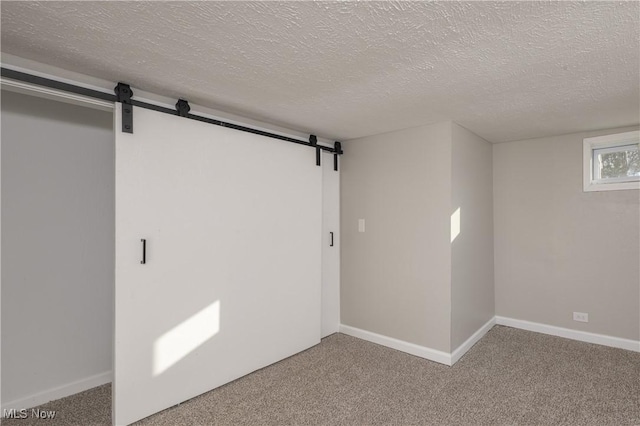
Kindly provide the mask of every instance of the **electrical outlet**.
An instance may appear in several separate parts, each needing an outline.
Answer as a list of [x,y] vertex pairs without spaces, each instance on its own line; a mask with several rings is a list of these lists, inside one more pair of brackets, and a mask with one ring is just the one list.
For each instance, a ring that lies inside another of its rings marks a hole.
[[573,319],[574,321],[585,322],[589,322],[588,319],[588,313],[577,312],[573,312]]

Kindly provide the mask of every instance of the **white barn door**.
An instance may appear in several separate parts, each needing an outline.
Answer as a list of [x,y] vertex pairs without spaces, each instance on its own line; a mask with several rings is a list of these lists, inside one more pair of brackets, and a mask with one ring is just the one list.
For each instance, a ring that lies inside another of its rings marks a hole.
[[[212,389],[317,344],[320,340],[321,321],[322,169],[316,166],[314,149],[135,107],[133,134],[121,133],[121,104],[116,104],[115,118],[116,150],[116,263],[113,422],[119,425],[128,424]],[[146,263],[142,263],[144,239],[146,243]]]
[[322,157],[323,177],[322,189],[323,193],[323,215],[322,219],[323,235],[322,260],[322,311],[321,336],[325,337],[339,331],[340,319],[340,172],[334,170],[334,159],[332,153],[324,153]]

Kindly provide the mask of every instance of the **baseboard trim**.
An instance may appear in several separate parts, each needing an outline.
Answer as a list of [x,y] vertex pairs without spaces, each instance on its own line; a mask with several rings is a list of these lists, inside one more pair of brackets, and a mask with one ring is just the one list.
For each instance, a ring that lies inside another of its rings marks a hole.
[[416,356],[440,363],[449,366],[451,365],[451,354],[415,344],[364,330],[341,324],[339,328],[339,332],[348,335],[397,350]]
[[77,381],[53,388],[25,397],[5,403],[3,402],[1,406],[2,411],[12,409],[28,409],[48,402],[54,400],[69,396],[104,384],[112,382],[113,375],[111,370],[103,373],[88,377]]
[[483,325],[478,330],[456,349],[451,353],[451,365],[452,365],[459,361],[465,353],[482,338],[487,332],[491,330],[496,323],[496,317],[493,317]]
[[496,324],[561,337],[584,342],[596,344],[638,352],[640,352],[640,341],[581,331],[522,320],[499,316],[495,316]]

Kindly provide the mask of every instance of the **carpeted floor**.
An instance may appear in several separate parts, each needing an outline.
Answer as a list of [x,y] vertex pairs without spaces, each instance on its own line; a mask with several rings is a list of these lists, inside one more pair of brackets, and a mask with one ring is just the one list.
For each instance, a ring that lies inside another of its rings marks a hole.
[[[500,326],[496,326],[452,368],[341,334],[333,334],[313,348],[143,420],[138,425],[303,425],[307,424],[352,425],[470,424],[475,425],[640,425],[640,353],[605,347]],[[110,385],[105,385],[70,397],[48,403],[39,408],[58,411],[55,420],[3,420],[3,426],[110,424]]]

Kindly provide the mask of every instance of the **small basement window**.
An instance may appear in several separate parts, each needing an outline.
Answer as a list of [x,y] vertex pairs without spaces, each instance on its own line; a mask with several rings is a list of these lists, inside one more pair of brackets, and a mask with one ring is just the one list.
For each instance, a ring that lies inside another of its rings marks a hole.
[[640,189],[640,152],[639,148],[640,136],[640,131],[635,131],[624,133],[588,138],[584,138],[583,145],[584,191],[600,191],[613,190]]

